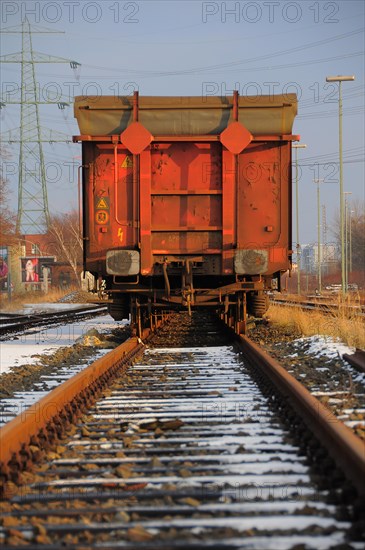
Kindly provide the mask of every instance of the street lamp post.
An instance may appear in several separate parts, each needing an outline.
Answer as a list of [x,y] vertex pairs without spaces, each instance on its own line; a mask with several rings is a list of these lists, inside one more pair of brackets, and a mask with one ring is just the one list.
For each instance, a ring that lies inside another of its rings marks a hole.
[[344,192],[345,200],[345,288],[346,292],[348,291],[349,275],[349,223],[348,200],[348,196],[352,194],[351,192]]
[[318,250],[318,254],[317,258],[318,262],[318,290],[320,294],[322,289],[321,274],[321,239],[320,210],[320,184],[325,180],[323,179],[315,179],[313,180],[317,185],[317,228]]
[[345,272],[345,251],[344,228],[344,207],[343,184],[343,169],[342,146],[342,81],[354,81],[356,77],[352,75],[350,76],[337,75],[339,76],[329,76],[325,78],[327,82],[339,82],[339,164],[340,186],[340,229],[341,251],[341,283],[342,293],[344,296],[346,287],[345,282],[346,273]]
[[296,193],[296,239],[297,261],[297,292],[299,296],[301,292],[300,283],[300,255],[299,232],[299,209],[298,186],[298,156],[297,149],[301,148],[305,148],[308,146],[305,144],[294,144],[292,146],[295,150],[295,171]]
[[355,212],[355,210],[350,210],[350,273],[352,273],[352,214],[356,213]]

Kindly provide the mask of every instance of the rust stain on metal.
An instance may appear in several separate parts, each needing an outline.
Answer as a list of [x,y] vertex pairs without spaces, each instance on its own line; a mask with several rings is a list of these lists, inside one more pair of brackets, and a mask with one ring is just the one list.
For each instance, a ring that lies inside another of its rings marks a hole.
[[[107,250],[121,246],[119,229],[123,231],[123,248],[141,251],[141,275],[161,276],[156,267],[158,251],[163,250],[165,256],[200,254],[207,249],[217,264],[217,273],[211,273],[210,264],[204,261],[199,273],[205,279],[196,283],[196,289],[205,284],[206,275],[233,276],[235,249],[261,249],[290,248],[288,205],[290,201],[290,175],[282,169],[290,163],[291,126],[296,112],[296,98],[289,105],[280,97],[266,98],[253,102],[236,94],[223,102],[219,99],[186,98],[186,105],[178,98],[141,98],[136,94],[118,105],[109,97],[100,98],[97,109],[94,104],[84,111],[85,101],[77,98],[74,111],[82,128],[87,110],[87,124],[94,128],[92,137],[87,131],[87,140],[83,144],[83,164],[90,167],[84,178],[85,212],[85,225],[90,228],[85,254],[88,270],[108,276],[105,272],[105,255]],[[102,193],[107,193],[115,212],[110,212],[110,232],[100,232],[101,220],[96,231],[93,199]],[[271,253],[264,273],[270,280],[273,273],[287,270],[288,254],[274,262]],[[134,153],[132,169],[126,181],[122,180],[114,166],[120,165]],[[118,113],[113,135],[104,134],[104,123]],[[290,114],[284,130],[281,113],[288,110]],[[273,227],[268,239],[267,226]]]
[[[72,422],[77,415],[78,405],[86,405],[93,400],[98,390],[105,386],[105,380],[109,380],[117,369],[121,367],[122,363],[142,348],[137,338],[132,338],[93,363],[83,371],[53,390],[38,402],[1,428],[0,433],[1,444],[0,449],[0,464],[2,472],[6,475],[9,470],[9,463],[22,469],[26,466],[32,454],[28,445],[47,446],[47,442],[55,440],[62,429],[62,422]],[[144,337],[148,336],[148,331],[144,333]]]
[[330,453],[332,458],[339,464],[341,469],[352,483],[360,496],[365,496],[365,443],[359,438],[344,424],[339,420],[303,386],[276,361],[245,336],[240,335],[240,345],[254,366],[258,366],[299,414],[314,434]]

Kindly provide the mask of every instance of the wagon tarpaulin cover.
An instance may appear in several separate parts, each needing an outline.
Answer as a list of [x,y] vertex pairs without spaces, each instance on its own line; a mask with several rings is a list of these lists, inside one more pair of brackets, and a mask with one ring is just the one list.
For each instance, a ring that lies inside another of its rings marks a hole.
[[[233,119],[232,97],[182,97],[140,96],[139,101],[139,121],[154,135],[199,135],[220,134]],[[295,94],[239,97],[238,104],[238,120],[254,135],[283,135],[291,133],[294,119],[297,112],[297,101]],[[96,136],[119,134],[133,121],[133,97],[127,96],[101,96],[93,98],[75,97],[74,112],[77,119],[81,134]]]

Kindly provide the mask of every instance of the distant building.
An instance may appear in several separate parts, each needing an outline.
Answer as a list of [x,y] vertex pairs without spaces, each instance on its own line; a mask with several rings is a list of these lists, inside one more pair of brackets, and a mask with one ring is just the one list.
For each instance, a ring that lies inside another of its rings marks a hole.
[[300,262],[300,266],[301,270],[307,273],[314,273],[316,264],[315,257],[316,259],[315,249],[314,245],[303,245],[301,248]]
[[54,240],[49,234],[37,234],[33,235],[27,235],[20,237],[17,247],[13,247],[12,258],[13,267],[12,272],[12,281],[15,291],[33,290],[46,291],[50,288],[58,288],[62,290],[66,290],[73,286],[80,286],[80,281],[69,264],[67,262],[57,261],[57,250],[55,246]]
[[[300,265],[301,270],[310,274],[318,271],[318,244],[306,244],[301,246]],[[339,254],[338,245],[331,243],[320,245],[322,272],[326,274],[330,273],[337,269],[339,258]]]

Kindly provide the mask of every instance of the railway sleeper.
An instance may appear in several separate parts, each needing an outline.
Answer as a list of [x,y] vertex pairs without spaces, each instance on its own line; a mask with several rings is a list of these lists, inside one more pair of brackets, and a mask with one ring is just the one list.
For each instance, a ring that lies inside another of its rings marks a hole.
[[[76,404],[69,405],[69,413],[79,419],[62,443],[69,457],[47,458],[46,470],[40,470],[10,501],[19,520],[15,527],[3,527],[4,543],[31,547],[110,548],[241,548],[248,538],[250,544],[261,547],[273,539],[284,548],[290,548],[307,540],[324,548],[333,542],[351,543],[351,537],[357,540],[364,534],[360,513],[361,496],[349,507],[349,500],[359,493],[355,484],[345,483],[323,451],[318,452],[322,438],[308,433],[306,425],[293,411],[291,398],[284,398],[264,369],[241,361],[233,349],[225,331],[216,328],[209,343],[216,346],[200,347],[207,318],[193,317],[189,321],[182,315],[169,319],[163,332],[154,335],[143,359],[131,366],[126,376],[119,378],[104,396],[95,400],[94,390],[88,396],[94,403],[83,419],[73,409]],[[40,446],[47,445],[48,440],[44,435],[33,440]],[[328,498],[341,503],[334,515]],[[312,482],[316,477],[325,478],[322,489]],[[165,348],[185,346],[189,342],[190,348],[185,351]],[[179,336],[178,329],[183,324],[186,336]],[[67,525],[56,522],[56,517],[67,519]],[[334,471],[333,476],[327,475],[329,469]]]

